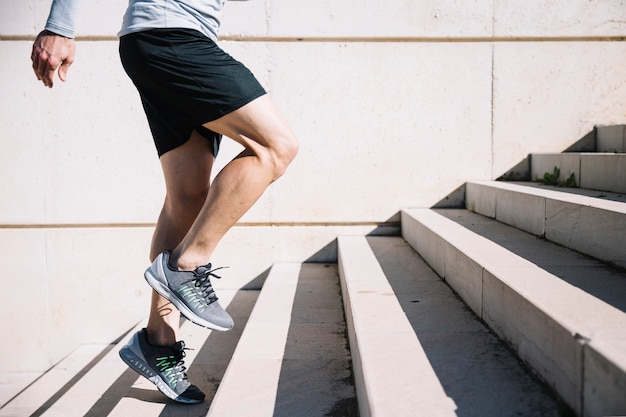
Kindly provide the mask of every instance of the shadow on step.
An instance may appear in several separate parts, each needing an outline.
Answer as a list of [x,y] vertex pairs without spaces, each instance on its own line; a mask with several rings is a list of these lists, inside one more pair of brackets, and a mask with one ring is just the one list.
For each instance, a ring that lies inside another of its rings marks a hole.
[[430,363],[446,393],[457,405],[457,417],[512,416],[536,416],[555,417],[568,415],[568,411],[549,395],[544,387],[531,377],[515,356],[471,311],[403,239],[388,240],[369,237],[368,241]]
[[[72,378],[58,390],[39,407],[35,411],[31,413],[29,417],[38,417],[42,415],[47,411],[75,385],[79,382],[84,375],[92,369],[112,350],[116,348],[117,344],[129,336],[132,329],[132,327],[128,332],[124,333],[121,337],[114,341],[86,365]],[[9,405],[9,402],[4,405]]]
[[623,271],[612,268],[601,262],[553,243],[476,214],[457,210],[440,210],[438,213],[458,223],[468,229],[488,239],[556,276],[574,286],[626,313],[626,282]]
[[186,417],[206,415],[231,357],[240,338],[241,334],[256,300],[256,292],[240,290],[236,294],[226,309],[236,321],[236,326],[229,332],[211,332],[201,347],[193,346],[198,351],[193,363],[186,363],[189,380],[205,392],[206,398],[204,402],[192,405],[175,403],[156,391],[150,383],[146,389],[138,388],[136,382],[140,377],[132,369],[127,369],[120,376],[94,404],[84,416],[89,417],[100,417],[109,415],[123,398],[133,398],[148,403],[164,404],[160,417],[174,416],[179,417]]
[[336,265],[322,264],[302,264],[295,295],[288,334],[278,384],[273,417],[358,417],[358,410],[351,368],[351,361],[347,338],[338,274]]

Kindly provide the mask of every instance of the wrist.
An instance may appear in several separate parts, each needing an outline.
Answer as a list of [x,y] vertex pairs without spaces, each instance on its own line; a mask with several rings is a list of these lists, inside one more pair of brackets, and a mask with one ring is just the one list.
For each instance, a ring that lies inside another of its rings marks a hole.
[[40,32],[40,36],[57,36],[62,37],[66,39],[74,39],[73,37],[69,36],[66,35],[68,34],[62,34],[48,29],[44,29],[44,30]]

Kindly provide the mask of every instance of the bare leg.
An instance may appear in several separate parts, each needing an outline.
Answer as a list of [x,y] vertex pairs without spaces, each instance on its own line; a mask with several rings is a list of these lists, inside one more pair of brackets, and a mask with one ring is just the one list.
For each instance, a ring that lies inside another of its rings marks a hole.
[[[214,159],[207,140],[195,132],[186,144],[165,154],[161,158],[161,162],[166,184],[166,196],[163,208],[159,217],[153,237],[150,254],[150,261],[154,260],[158,254],[176,247],[182,240],[196,218],[206,200],[208,194],[211,171]],[[149,342],[158,345],[170,345],[176,342],[180,316],[179,311],[168,301],[153,290],[151,307],[147,330]]]
[[[198,148],[200,142],[192,138],[187,144],[163,155],[161,161],[166,178],[167,198],[155,232],[151,253],[152,260],[161,252],[173,249],[170,259],[171,265],[183,270],[192,270],[209,262],[213,251],[223,236],[260,197],[269,184],[281,176],[297,152],[297,142],[290,128],[278,112],[271,99],[266,95],[215,121],[205,124],[207,128],[236,140],[245,148],[238,156],[224,167],[209,187],[210,173],[213,161],[206,144],[206,149]],[[180,313],[163,298],[154,294],[148,328],[151,342],[161,344],[174,344]]]
[[196,219],[186,235],[173,251],[170,260],[182,270],[191,270],[208,262],[217,244],[225,234],[252,206],[271,183],[281,176],[297,153],[298,144],[289,126],[280,114],[269,96],[266,95],[255,100],[238,110],[210,123],[204,125],[210,129],[223,134],[235,140],[244,146],[242,153],[228,164],[223,169],[216,177],[208,192],[208,196]]

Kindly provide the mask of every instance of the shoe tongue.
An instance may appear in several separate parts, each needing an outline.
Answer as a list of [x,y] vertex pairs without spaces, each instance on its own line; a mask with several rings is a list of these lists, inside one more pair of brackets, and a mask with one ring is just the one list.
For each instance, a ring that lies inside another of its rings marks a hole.
[[209,272],[211,271],[211,263],[209,263],[209,264],[197,267],[195,271],[198,275],[205,275]]
[[184,350],[185,345],[184,341],[177,341],[172,347],[173,350],[177,352],[183,352]]

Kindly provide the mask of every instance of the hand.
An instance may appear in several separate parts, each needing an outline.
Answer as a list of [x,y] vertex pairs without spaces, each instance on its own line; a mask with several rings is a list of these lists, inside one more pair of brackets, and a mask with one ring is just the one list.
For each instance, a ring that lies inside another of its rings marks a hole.
[[49,31],[43,30],[37,37],[33,45],[31,56],[32,64],[33,69],[38,80],[42,81],[45,86],[51,88],[53,87],[53,78],[58,67],[58,75],[61,81],[65,82],[67,78],[67,70],[74,61],[75,53],[75,44],[74,39],[67,38],[53,33]]

